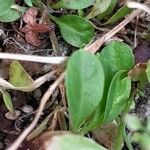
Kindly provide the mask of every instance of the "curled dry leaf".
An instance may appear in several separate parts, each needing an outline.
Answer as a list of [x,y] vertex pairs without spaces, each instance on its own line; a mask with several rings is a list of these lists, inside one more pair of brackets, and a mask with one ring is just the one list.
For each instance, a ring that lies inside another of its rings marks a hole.
[[28,24],[32,25],[36,24],[36,17],[38,13],[38,12],[37,8],[29,8],[23,16],[23,21]]
[[36,19],[37,21],[36,17],[38,13],[38,12],[36,8],[29,8],[25,14],[24,13],[23,19],[26,24],[21,30],[21,31],[25,33],[25,38],[27,42],[35,46],[37,46],[41,45],[41,42],[38,37],[39,33],[43,33],[51,31],[54,27],[52,25],[46,24],[40,24],[36,23]]
[[145,63],[140,63],[136,65],[133,69],[128,72],[128,76],[130,77],[132,81],[136,81],[140,82],[139,86],[142,88],[144,88],[144,87],[148,82],[147,76],[146,73],[147,64]]

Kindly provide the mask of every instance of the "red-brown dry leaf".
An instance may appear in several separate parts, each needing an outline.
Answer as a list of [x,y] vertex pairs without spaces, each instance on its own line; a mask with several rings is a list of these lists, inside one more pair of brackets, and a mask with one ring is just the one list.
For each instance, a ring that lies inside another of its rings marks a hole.
[[146,43],[143,43],[137,46],[134,50],[135,64],[142,63],[147,63],[150,58],[150,44],[148,42],[144,42]]
[[54,28],[47,24],[36,24],[32,25],[28,24],[24,26],[21,30],[21,31],[25,33],[25,37],[27,42],[35,46],[37,46],[41,45],[41,41],[39,40],[38,35],[39,33],[43,33],[51,31],[51,30]]
[[26,26],[21,29],[21,31],[25,33],[25,38],[27,42],[35,46],[37,46],[41,45],[41,42],[38,38],[38,33],[33,31],[32,32],[32,28],[28,23]]
[[36,17],[38,13],[38,10],[35,8],[29,8],[23,16],[23,21],[28,24],[32,25],[36,24]]
[[50,32],[53,28],[53,26],[48,24],[40,24],[36,23],[36,17],[38,13],[37,9],[35,8],[29,8],[25,14],[24,13],[23,19],[25,23],[28,23],[20,30],[25,33],[25,38],[27,42],[35,46],[39,46],[41,45],[41,41],[39,40],[38,35],[40,33]]
[[42,33],[52,31],[50,30],[54,29],[54,26],[53,25],[45,24],[33,24],[35,25],[31,25],[32,30],[33,32]]

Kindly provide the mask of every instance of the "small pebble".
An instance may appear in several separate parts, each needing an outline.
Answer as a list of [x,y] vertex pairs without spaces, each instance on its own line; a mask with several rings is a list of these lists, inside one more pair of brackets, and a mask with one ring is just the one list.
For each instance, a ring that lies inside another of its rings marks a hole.
[[29,105],[26,105],[21,108],[21,109],[24,113],[29,114],[33,112],[33,107]]
[[21,113],[19,110],[15,110],[14,112],[15,112],[14,116],[11,112],[7,112],[5,115],[6,118],[10,120],[16,120]]

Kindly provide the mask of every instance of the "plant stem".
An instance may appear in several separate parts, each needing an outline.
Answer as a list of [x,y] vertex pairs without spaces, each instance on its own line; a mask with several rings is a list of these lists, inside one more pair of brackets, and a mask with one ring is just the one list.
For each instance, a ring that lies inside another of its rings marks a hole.
[[129,139],[128,134],[127,136],[124,129],[123,138],[124,136],[124,140],[129,150],[133,150],[133,146],[132,148],[130,137]]
[[120,118],[119,121],[116,122],[119,122],[118,129],[117,138],[115,143],[114,150],[121,150],[122,146],[123,134],[123,133],[125,126],[124,122],[122,118]]

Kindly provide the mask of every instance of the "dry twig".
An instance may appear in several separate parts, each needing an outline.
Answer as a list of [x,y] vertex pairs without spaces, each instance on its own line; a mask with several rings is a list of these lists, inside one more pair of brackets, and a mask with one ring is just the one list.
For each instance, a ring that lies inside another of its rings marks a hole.
[[47,56],[49,57],[43,56],[27,55],[23,54],[19,54],[5,53],[0,53],[0,59],[4,59],[19,60],[24,61],[37,62],[42,63],[57,64],[61,64],[66,61],[68,57],[53,57]]
[[136,2],[132,1],[128,1],[127,4],[128,7],[131,8],[135,8],[140,9],[148,13],[149,15],[150,13],[150,7],[149,9],[148,5],[145,5],[150,3],[146,2],[147,3],[143,4]]
[[134,11],[124,20],[120,23],[107,33],[105,34],[100,38],[96,40],[96,41],[89,45],[85,47],[85,51],[86,50],[92,53],[96,53],[102,45],[102,44],[113,36],[126,26],[126,25],[142,12],[141,10],[136,10]]

